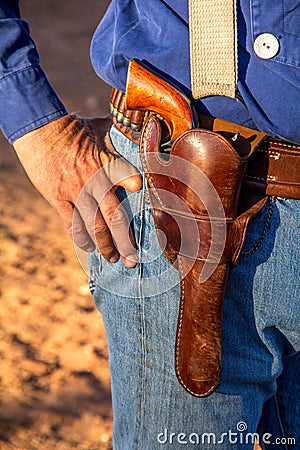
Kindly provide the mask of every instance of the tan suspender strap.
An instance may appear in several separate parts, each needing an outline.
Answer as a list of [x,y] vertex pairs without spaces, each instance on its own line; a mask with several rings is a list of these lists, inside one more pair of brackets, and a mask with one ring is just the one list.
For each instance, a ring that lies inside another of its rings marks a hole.
[[191,67],[191,76],[192,94],[195,99],[208,96],[215,95],[229,96],[235,98],[237,79],[237,48],[236,15],[236,0],[189,0],[190,53]]

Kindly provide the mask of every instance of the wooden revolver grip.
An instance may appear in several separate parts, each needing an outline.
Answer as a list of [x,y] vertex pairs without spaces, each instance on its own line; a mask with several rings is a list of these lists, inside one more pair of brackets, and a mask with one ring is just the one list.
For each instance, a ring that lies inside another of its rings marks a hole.
[[151,111],[162,117],[167,125],[172,139],[175,139],[184,132],[192,128],[193,124],[193,113],[188,99],[180,92],[168,83],[151,72],[134,60],[130,60],[127,79],[126,96],[126,108],[132,110]]

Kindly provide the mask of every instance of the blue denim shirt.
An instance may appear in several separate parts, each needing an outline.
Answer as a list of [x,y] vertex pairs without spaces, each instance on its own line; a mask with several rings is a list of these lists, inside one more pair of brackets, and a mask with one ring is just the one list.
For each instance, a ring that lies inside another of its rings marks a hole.
[[[198,102],[198,107],[205,112],[221,118],[260,129],[273,136],[277,136],[300,144],[300,4],[298,0],[238,0],[238,39],[239,79],[238,86],[242,99],[232,99],[225,97],[208,97]],[[91,61],[98,75],[111,85],[124,90],[129,59],[134,58],[143,61],[157,68],[190,93],[189,49],[188,38],[188,0],[112,0],[105,16],[99,25],[93,37],[91,48]],[[18,1],[0,1],[0,103],[0,124],[7,138],[11,141],[28,131],[67,113],[47,79],[39,64],[37,51],[30,37],[27,23],[19,19]],[[265,33],[270,33],[280,49],[271,57],[264,59],[257,54],[254,49],[256,40]]]
[[28,23],[20,19],[19,0],[0,0],[0,127],[10,143],[20,136],[53,120],[67,114],[66,109],[50,84],[39,63],[39,57],[35,45],[30,36]]

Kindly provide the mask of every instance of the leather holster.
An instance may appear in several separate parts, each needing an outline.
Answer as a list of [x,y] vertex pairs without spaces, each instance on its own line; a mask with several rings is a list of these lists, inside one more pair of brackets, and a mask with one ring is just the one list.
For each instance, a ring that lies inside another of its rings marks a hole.
[[156,228],[161,231],[157,234],[163,251],[168,260],[180,271],[181,294],[176,343],[175,365],[177,377],[186,390],[197,397],[206,396],[213,392],[220,382],[221,359],[222,307],[226,281],[230,264],[236,264],[242,247],[248,222],[251,217],[267,202],[265,197],[240,214],[239,204],[240,192],[249,157],[263,137],[247,137],[248,141],[254,142],[248,154],[240,155],[234,145],[234,140],[223,135],[206,129],[193,129],[185,132],[176,139],[167,155],[161,152],[161,122],[155,115],[151,115],[144,126],[140,141],[140,148],[143,167],[146,175]]

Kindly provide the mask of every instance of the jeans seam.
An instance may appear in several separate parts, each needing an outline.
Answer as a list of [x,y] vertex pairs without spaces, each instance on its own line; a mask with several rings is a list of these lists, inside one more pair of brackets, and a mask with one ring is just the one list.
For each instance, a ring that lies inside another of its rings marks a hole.
[[271,197],[269,198],[268,207],[268,214],[265,221],[264,227],[259,238],[256,241],[249,250],[241,252],[241,256],[245,257],[249,257],[253,255],[262,245],[269,228],[270,223],[272,219],[273,214],[275,205],[275,197]]
[[139,268],[138,272],[139,276],[139,293],[141,297],[143,295],[142,288],[142,281],[141,283],[142,275],[142,259],[143,255],[142,248],[142,242],[144,230],[145,209],[144,205],[145,193],[145,179],[143,174],[143,184],[141,196],[140,211],[139,218],[140,222],[140,226],[138,238],[138,260]]
[[139,266],[138,273],[138,286],[140,301],[140,312],[141,354],[142,359],[143,363],[140,369],[140,398],[139,417],[137,417],[136,425],[135,442],[135,448],[138,450],[144,450],[143,439],[144,432],[141,432],[145,417],[145,391],[146,391],[143,380],[144,380],[143,372],[146,365],[145,327],[145,322],[144,299],[142,285],[143,268],[142,265],[142,242],[144,231],[144,227],[145,213],[144,209],[145,189],[145,179],[144,179],[141,196],[141,199],[139,207],[140,212],[139,217],[140,223],[137,246],[138,245]]
[[[278,402],[277,395],[275,392],[274,399],[275,403],[276,411],[277,416],[279,425],[281,431],[282,437],[285,437],[285,432],[283,424],[281,419],[279,407]],[[288,450],[288,448],[287,444],[283,444],[285,449]]]

